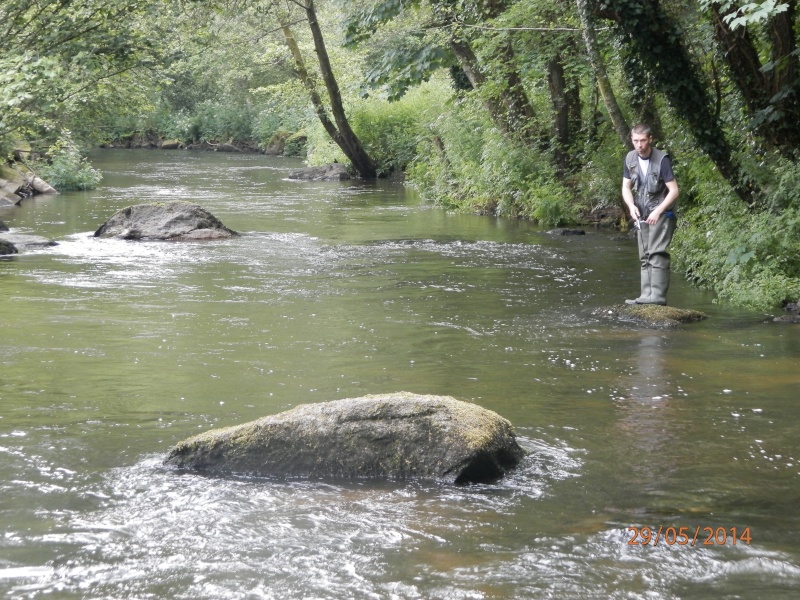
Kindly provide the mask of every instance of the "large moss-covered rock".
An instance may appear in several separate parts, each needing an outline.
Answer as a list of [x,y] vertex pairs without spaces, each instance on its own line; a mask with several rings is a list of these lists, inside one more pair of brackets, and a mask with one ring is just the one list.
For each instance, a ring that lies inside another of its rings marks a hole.
[[283,154],[285,149],[286,141],[291,135],[289,131],[279,129],[271,136],[264,151],[264,154],[272,156],[278,156]]
[[593,315],[641,324],[656,328],[671,328],[684,324],[703,320],[709,317],[700,311],[653,304],[625,304],[599,308],[592,311]]
[[94,233],[94,237],[115,237],[123,239],[182,240],[207,240],[229,238],[239,234],[223,225],[221,221],[198,205],[185,202],[176,201],[162,204],[143,204],[127,207],[117,212],[110,218]]
[[244,424],[203,433],[177,444],[166,459],[168,465],[210,473],[271,477],[295,476],[321,478],[429,479],[453,483],[488,482],[496,479],[515,466],[524,455],[523,449],[517,444],[511,424],[495,413],[477,405],[442,396],[418,395],[400,392],[298,406],[291,410]]

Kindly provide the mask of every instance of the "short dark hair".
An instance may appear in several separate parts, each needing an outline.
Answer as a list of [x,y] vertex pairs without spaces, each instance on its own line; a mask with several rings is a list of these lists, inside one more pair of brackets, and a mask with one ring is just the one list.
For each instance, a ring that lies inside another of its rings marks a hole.
[[631,133],[634,134],[645,135],[649,137],[652,136],[652,128],[648,125],[643,123],[639,123],[632,128]]

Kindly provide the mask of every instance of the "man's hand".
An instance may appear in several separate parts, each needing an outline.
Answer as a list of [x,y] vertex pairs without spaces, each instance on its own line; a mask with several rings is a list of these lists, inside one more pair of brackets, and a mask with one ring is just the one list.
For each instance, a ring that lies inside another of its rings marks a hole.
[[647,224],[652,225],[656,224],[658,220],[661,216],[663,211],[660,206],[659,206],[650,213],[648,217],[645,221]]
[[664,200],[648,215],[646,222],[650,225],[654,225],[663,214],[666,211],[670,209],[677,199],[679,194],[679,189],[677,183],[673,180],[665,184],[668,190],[668,193]]

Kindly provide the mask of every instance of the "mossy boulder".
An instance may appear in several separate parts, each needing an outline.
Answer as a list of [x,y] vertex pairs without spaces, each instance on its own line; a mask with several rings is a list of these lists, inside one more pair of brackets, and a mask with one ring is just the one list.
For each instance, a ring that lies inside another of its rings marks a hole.
[[307,139],[307,135],[304,130],[300,130],[289,136],[285,141],[283,152],[283,156],[304,156],[306,153]]
[[206,432],[181,442],[174,447],[165,461],[168,465],[212,474],[269,477],[298,477],[352,479],[414,479],[435,480],[451,483],[489,482],[498,479],[519,462],[525,453],[516,441],[511,423],[495,413],[476,405],[444,396],[417,395],[401,392],[296,406],[291,410],[240,425]]
[[283,154],[287,139],[291,136],[291,132],[284,130],[278,130],[270,137],[263,154],[275,156],[279,156]]
[[619,305],[599,308],[592,311],[593,315],[641,324],[656,328],[668,328],[677,327],[681,325],[706,319],[708,315],[696,310],[649,304]]
[[113,215],[94,233],[94,237],[113,237],[132,240],[208,240],[230,238],[238,235],[238,233],[224,226],[220,220],[198,205],[185,202],[176,201],[162,204],[139,204],[122,209]]

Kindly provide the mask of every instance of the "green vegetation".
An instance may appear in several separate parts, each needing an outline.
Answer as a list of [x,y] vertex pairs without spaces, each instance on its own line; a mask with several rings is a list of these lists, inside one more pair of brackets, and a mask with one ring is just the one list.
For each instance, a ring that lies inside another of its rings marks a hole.
[[34,161],[33,167],[40,177],[58,190],[63,191],[88,190],[96,188],[102,178],[102,174],[91,166],[86,158],[82,156],[79,150],[70,140],[68,134],[49,148],[50,159],[46,161]]
[[32,166],[59,189],[87,189],[99,180],[79,151],[97,144],[153,145],[170,138],[195,147],[225,143],[249,149],[303,156],[313,165],[338,160],[365,178],[403,172],[424,198],[450,209],[534,220],[548,226],[576,223],[591,209],[620,206],[620,173],[630,125],[643,120],[654,126],[660,146],[672,154],[681,189],[681,221],[672,254],[691,280],[716,292],[721,301],[757,308],[773,307],[800,297],[800,160],[800,57],[797,0],[716,0],[661,2],[654,0],[301,0],[197,0],[177,3],[166,0],[8,0],[0,6],[0,154],[10,157],[18,140],[26,140],[41,159]]

